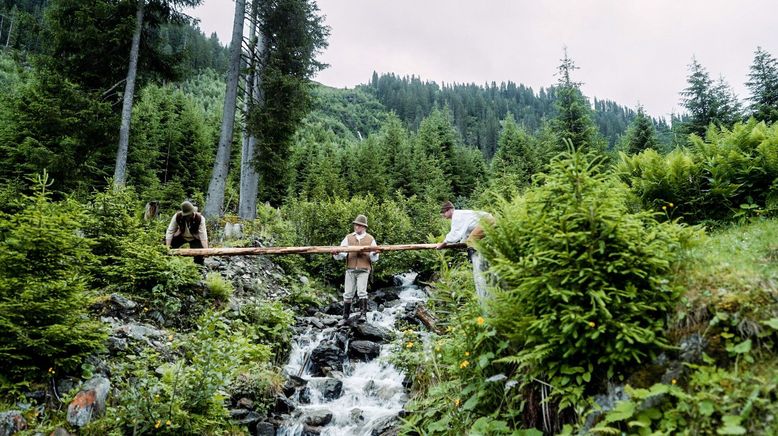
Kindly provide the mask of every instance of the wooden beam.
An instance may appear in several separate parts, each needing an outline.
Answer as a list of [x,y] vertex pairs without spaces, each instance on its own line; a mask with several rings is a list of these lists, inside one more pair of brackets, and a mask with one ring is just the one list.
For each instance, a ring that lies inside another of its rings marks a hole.
[[[394,251],[421,250],[437,249],[437,244],[405,244],[403,245],[386,245],[373,247],[369,246],[353,246],[349,247],[335,246],[311,246],[289,247],[257,247],[190,249],[174,249],[169,251],[170,255],[191,257],[194,256],[231,256],[254,255],[277,255],[300,254],[333,254],[343,252],[368,252],[377,250],[381,252]],[[445,247],[447,249],[462,249],[466,248],[466,244],[452,244]]]

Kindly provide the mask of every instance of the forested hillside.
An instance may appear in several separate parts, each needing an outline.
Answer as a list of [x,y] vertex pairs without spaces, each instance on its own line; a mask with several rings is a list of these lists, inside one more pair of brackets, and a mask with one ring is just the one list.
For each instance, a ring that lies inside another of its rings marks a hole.
[[[684,111],[668,121],[623,104],[583,94],[573,56],[562,48],[557,70],[548,72],[549,87],[534,90],[520,83],[448,84],[383,72],[348,90],[314,82],[331,31],[314,0],[224,1],[234,16],[231,42],[204,35],[187,12],[201,0],[0,0],[0,434],[330,435],[778,434],[778,62],[774,53],[757,46],[746,78],[747,96],[737,97],[729,84],[690,55],[686,88],[674,90]],[[260,251],[280,247],[333,246],[360,236],[364,226],[378,246],[416,244],[414,251],[361,247],[379,256],[334,258],[345,247],[318,248],[320,254],[228,257],[210,251],[180,252],[177,244]],[[440,243],[456,229],[481,235],[464,248]],[[345,295],[344,273],[367,284],[368,295]]]

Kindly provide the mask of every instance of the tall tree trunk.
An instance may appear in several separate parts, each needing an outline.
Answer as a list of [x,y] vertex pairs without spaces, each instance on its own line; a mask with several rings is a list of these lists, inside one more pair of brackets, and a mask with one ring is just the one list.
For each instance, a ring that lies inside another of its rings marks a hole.
[[245,0],[236,0],[233,28],[230,51],[230,57],[220,138],[214,167],[209,185],[204,213],[206,217],[216,217],[221,215],[224,199],[225,187],[229,169],[230,152],[233,138],[233,131],[237,101],[238,83],[240,74],[243,32],[245,13]]
[[246,77],[244,104],[244,112],[247,118],[244,124],[241,162],[240,195],[238,213],[240,218],[246,220],[252,220],[256,218],[256,206],[258,191],[259,176],[254,163],[256,148],[256,137],[249,132],[248,123],[249,112],[262,105],[260,94],[261,62],[257,62],[264,51],[262,32],[257,29],[258,10],[258,0],[253,0],[252,3],[249,54],[249,71]]
[[7,36],[5,47],[8,48],[10,44],[10,40],[12,35],[13,27],[15,19],[15,15],[11,15],[10,19],[11,19]]
[[116,187],[124,185],[126,181],[126,173],[130,128],[131,119],[137,72],[139,53],[140,40],[143,26],[145,7],[145,0],[138,0],[136,15],[136,26],[133,35],[129,66],[125,86],[119,139],[113,184]]

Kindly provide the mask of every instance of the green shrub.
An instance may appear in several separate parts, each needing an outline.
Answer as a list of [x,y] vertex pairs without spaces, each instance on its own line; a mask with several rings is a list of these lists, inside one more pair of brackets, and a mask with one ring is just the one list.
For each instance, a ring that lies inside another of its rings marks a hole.
[[117,384],[118,397],[113,399],[106,417],[90,425],[86,430],[86,434],[103,434],[111,432],[144,434],[154,432],[160,434],[214,434],[223,432],[231,426],[229,414],[225,406],[226,395],[229,387],[240,374],[250,369],[266,365],[271,356],[269,347],[252,343],[240,324],[230,326],[215,313],[206,313],[196,321],[199,328],[195,332],[172,339],[172,347],[183,357],[173,363],[167,362],[155,351],[148,350],[140,356],[128,356],[128,360],[113,372],[112,381]]
[[731,130],[710,127],[705,139],[690,135],[690,148],[677,149],[664,157],[651,149],[634,156],[621,155],[621,161],[617,168],[622,180],[626,183],[648,209],[665,212],[671,217],[682,217],[691,222],[745,218],[761,214],[775,214],[778,210],[778,123],[770,126],[752,119],[745,123],[736,123]]
[[292,336],[291,326],[294,325],[295,320],[294,313],[290,310],[285,308],[281,302],[275,301],[262,304],[249,304],[241,307],[241,318],[251,327],[249,327],[256,340],[271,347],[277,360],[283,360],[282,357],[290,345]]
[[227,280],[220,274],[216,272],[207,273],[205,283],[211,295],[215,298],[223,301],[228,299],[233,294],[234,290],[232,283]]
[[503,203],[496,214],[497,224],[487,230],[482,249],[499,281],[487,318],[499,337],[508,341],[508,346],[496,361],[515,365],[517,381],[524,385],[540,380],[553,386],[551,393],[561,410],[572,407],[580,413],[585,395],[600,391],[607,379],[622,379],[632,366],[653,359],[657,350],[668,345],[663,336],[667,315],[678,301],[679,293],[666,284],[673,262],[678,259],[684,230],[675,223],[658,223],[654,213],[629,211],[627,188],[602,170],[592,157],[571,151],[551,162],[549,175],[541,177],[539,187],[528,190],[525,196]]
[[69,372],[78,368],[83,358],[103,348],[106,335],[103,325],[88,319],[85,310],[89,302],[87,295],[87,268],[93,261],[88,240],[79,235],[81,224],[87,220],[80,204],[70,201],[56,203],[49,201],[46,190],[48,178],[45,173],[38,181],[38,189],[34,196],[25,198],[26,207],[14,215],[0,215],[0,372],[12,378],[42,379],[47,370]]

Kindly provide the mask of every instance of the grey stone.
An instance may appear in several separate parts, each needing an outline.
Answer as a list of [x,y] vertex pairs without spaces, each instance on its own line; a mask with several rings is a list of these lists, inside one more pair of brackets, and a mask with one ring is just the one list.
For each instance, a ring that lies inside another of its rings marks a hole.
[[26,430],[28,426],[27,422],[21,411],[13,410],[0,413],[0,436],[9,436],[21,431]]
[[331,378],[327,378],[319,382],[319,386],[318,386],[323,398],[326,400],[332,400],[336,399],[340,397],[342,393],[343,383],[339,380]]
[[290,413],[295,410],[294,404],[286,397],[282,395],[277,395],[276,398],[275,406],[273,411],[277,414],[286,414]]
[[235,420],[239,420],[247,416],[249,412],[249,411],[245,409],[231,409],[229,412],[231,418]]
[[310,404],[311,402],[311,395],[310,388],[306,386],[300,392],[298,399],[300,404]]
[[283,387],[283,391],[286,396],[290,397],[294,394],[295,390],[306,385],[307,381],[300,377],[294,375],[290,375],[285,382]]
[[252,410],[254,409],[254,403],[251,399],[245,398],[240,398],[237,403],[237,407]]
[[380,354],[380,345],[370,341],[362,340],[351,341],[349,345],[349,357],[359,360],[366,361],[372,360]]
[[100,376],[96,376],[85,383],[74,399],[68,407],[67,420],[70,424],[77,427],[81,427],[90,422],[93,417],[100,416],[104,413],[108,394],[110,390],[110,381],[104,377]]
[[247,415],[238,422],[239,425],[246,425],[250,427],[254,426],[264,418],[258,413],[253,411],[251,411],[246,414]]
[[124,351],[126,351],[128,347],[127,341],[125,338],[121,338],[114,336],[110,336],[108,339],[108,350],[113,353]]
[[268,422],[261,422],[257,424],[256,433],[254,433],[258,436],[276,436],[276,427],[272,423]]
[[368,323],[358,324],[354,329],[354,333],[356,338],[377,342],[389,342],[392,338],[392,332],[388,329],[381,326]]
[[110,296],[110,300],[113,306],[118,309],[125,312],[131,312],[135,310],[138,306],[136,302],[132,301],[121,295],[113,292]]
[[68,431],[61,427],[59,427],[55,429],[49,436],[71,436],[71,435]]
[[299,275],[299,281],[304,285],[308,285],[310,282],[309,278],[305,276],[301,275],[300,277]]
[[324,426],[328,424],[332,421],[333,415],[332,413],[326,410],[309,411],[305,418],[305,424],[316,427]]
[[330,341],[324,341],[312,351],[310,356],[311,370],[313,376],[320,376],[324,374],[324,368],[328,368],[332,370],[342,371],[344,362],[346,358],[345,353],[335,344]]
[[321,434],[321,429],[317,427],[311,426],[307,424],[304,424],[303,429],[303,430],[300,436],[317,436]]
[[56,382],[56,387],[58,395],[62,397],[66,395],[70,392],[79,387],[81,381],[74,377],[67,377],[62,379],[61,379]]
[[396,435],[397,433],[396,427],[397,421],[397,416],[387,416],[376,421],[376,422],[372,427],[371,436],[383,436]]
[[355,423],[360,423],[364,422],[365,419],[363,415],[363,411],[359,408],[355,408],[351,410],[349,415],[352,422]]
[[164,332],[151,326],[138,323],[130,323],[113,328],[113,334],[122,337],[126,337],[138,341],[143,341],[148,343],[150,339],[157,339],[165,336]]

